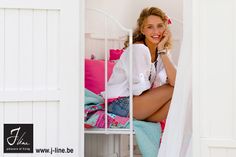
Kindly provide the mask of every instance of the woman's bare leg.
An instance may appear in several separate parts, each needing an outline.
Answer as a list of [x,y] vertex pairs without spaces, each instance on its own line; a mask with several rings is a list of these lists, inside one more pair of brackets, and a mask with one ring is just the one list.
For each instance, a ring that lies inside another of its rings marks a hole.
[[173,87],[169,85],[162,85],[164,86],[159,86],[161,87],[151,89],[145,92],[139,96],[134,96],[133,99],[133,117],[139,120],[144,120],[149,117],[156,112],[172,98],[173,91]]
[[166,118],[168,114],[169,109],[171,101],[171,100],[169,101],[161,108],[153,114],[146,119],[144,120],[151,122],[159,122],[165,119],[166,119]]

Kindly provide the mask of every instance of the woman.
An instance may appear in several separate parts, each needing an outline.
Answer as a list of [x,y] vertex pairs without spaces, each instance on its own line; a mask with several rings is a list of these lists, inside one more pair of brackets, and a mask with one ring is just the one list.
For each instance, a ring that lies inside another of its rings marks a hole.
[[164,12],[158,8],[152,7],[143,9],[137,21],[137,27],[133,34],[133,44],[128,46],[128,41],[125,42],[126,49],[119,60],[114,67],[113,72],[108,82],[108,86],[107,90],[108,98],[117,98],[109,104],[108,111],[121,116],[128,116],[129,110],[128,111],[129,99],[129,54],[129,47],[132,46],[133,50],[133,115],[135,119],[156,122],[164,120],[167,116],[173,92],[173,88],[175,83],[176,71],[175,67],[172,62],[170,56],[169,51],[171,47],[171,33],[168,28],[168,19]]

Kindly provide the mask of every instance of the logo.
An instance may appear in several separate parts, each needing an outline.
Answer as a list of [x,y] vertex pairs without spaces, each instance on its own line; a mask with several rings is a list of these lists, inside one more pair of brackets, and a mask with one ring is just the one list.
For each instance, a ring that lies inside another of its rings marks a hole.
[[33,124],[4,124],[4,153],[33,153]]

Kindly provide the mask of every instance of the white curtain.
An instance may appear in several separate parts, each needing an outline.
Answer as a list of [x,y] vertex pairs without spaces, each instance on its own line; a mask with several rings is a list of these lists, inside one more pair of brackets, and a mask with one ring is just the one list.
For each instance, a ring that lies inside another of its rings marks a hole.
[[184,0],[183,13],[183,40],[179,59],[178,68],[175,87],[174,94],[167,119],[165,129],[163,136],[162,141],[159,152],[158,157],[192,157],[192,144],[191,146],[192,138],[192,50],[191,52],[192,45],[191,41],[192,35],[191,37],[192,32],[191,11],[192,13],[191,6],[191,1],[187,0]]

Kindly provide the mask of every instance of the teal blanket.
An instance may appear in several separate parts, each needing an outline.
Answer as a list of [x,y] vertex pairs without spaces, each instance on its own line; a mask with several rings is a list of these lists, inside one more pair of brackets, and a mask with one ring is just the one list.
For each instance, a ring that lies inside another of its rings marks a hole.
[[134,123],[134,128],[136,136],[136,139],[140,150],[143,156],[144,157],[157,157],[158,152],[160,143],[161,132],[161,128],[160,123],[154,123],[142,121],[139,121],[135,120]]
[[[160,143],[161,132],[161,128],[160,123],[154,123],[142,121],[134,120],[133,125],[134,123],[134,127],[135,135],[138,145],[143,157],[157,157],[158,152]],[[85,90],[85,107],[88,108],[89,106],[93,106],[94,109],[94,104],[100,105],[100,104],[104,103],[104,102],[103,98],[86,89]],[[127,126],[127,128],[129,128],[129,124],[125,126]],[[85,119],[88,119],[86,116]]]

